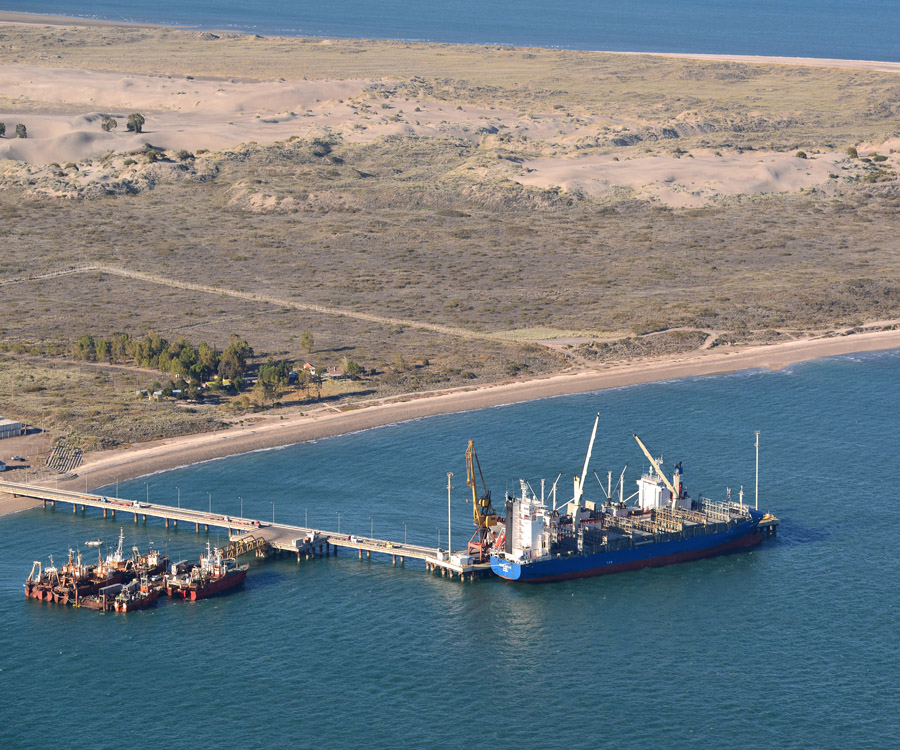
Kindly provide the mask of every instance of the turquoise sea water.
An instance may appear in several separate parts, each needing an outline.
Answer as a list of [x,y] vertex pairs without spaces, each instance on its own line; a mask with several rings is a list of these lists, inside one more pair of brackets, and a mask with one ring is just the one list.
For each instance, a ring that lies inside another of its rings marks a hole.
[[115,0],[0,0],[1,10],[180,25],[266,34],[378,38],[477,44],[497,44],[605,50],[746,54],[900,61],[900,4],[893,0],[641,0],[625,3],[615,0],[497,0],[487,3],[474,0],[425,0],[413,3],[397,0],[334,0],[324,3],[301,0],[160,0],[145,5]]
[[[454,471],[454,547],[471,531],[465,496],[464,449],[474,437],[487,480],[497,498],[523,474],[535,482],[564,471],[564,492],[581,465],[595,411],[602,417],[592,465],[602,476],[629,461],[630,485],[644,463],[630,436],[633,430],[668,464],[683,459],[688,490],[715,497],[742,484],[752,498],[755,429],[761,430],[761,506],[784,519],[777,539],[750,552],[659,569],[543,586],[523,586],[492,580],[464,584],[430,576],[419,563],[392,569],[389,560],[343,556],[304,562],[278,561],[252,568],[242,591],[195,603],[162,601],[158,608],[125,616],[74,610],[23,599],[22,584],[32,562],[99,536],[114,543],[120,525],[97,514],[38,510],[0,518],[0,748],[211,747],[430,747],[442,739],[446,747],[658,748],[883,748],[900,746],[898,616],[898,428],[900,417],[900,351],[803,363],[779,372],[751,372],[659,383],[416,421],[332,439],[198,465],[118,485],[121,496],[175,503],[179,487],[182,504],[216,511],[253,515],[280,520],[336,528],[338,512],[342,530],[403,540],[405,522],[410,542],[446,543],[446,471]],[[172,557],[197,557],[206,538],[189,528],[166,531],[159,522],[135,525],[127,519],[126,542],[166,544]]]

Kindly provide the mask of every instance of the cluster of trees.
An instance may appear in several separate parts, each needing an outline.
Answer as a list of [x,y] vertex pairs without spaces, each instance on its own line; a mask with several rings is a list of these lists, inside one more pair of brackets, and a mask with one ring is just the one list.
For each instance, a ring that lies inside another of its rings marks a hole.
[[[197,347],[182,337],[171,343],[154,332],[149,332],[139,339],[123,333],[96,339],[91,334],[84,334],[69,349],[69,353],[74,359],[134,365],[167,373],[184,382],[183,394],[192,399],[202,398],[202,384],[212,381],[224,388],[226,379],[235,391],[240,392],[244,386],[248,362],[254,355],[253,348],[243,339],[233,334],[223,352],[203,341]],[[254,393],[261,402],[274,401],[281,397],[291,382],[291,376],[295,368],[291,361],[270,359],[259,367]],[[320,399],[324,381],[323,375],[304,369],[298,362],[295,375],[297,385],[305,391],[307,398],[314,392]],[[357,379],[366,373],[355,361],[344,358],[342,365],[345,375],[351,379]],[[307,350],[313,348],[312,334],[304,333],[304,343]]]
[[234,334],[223,352],[203,341],[196,348],[182,337],[171,343],[151,331],[142,338],[134,338],[126,333],[119,333],[107,338],[94,339],[90,334],[84,334],[72,348],[71,355],[77,359],[115,363],[131,363],[150,369],[156,369],[179,377],[192,387],[199,390],[200,385],[214,378],[229,379],[236,390],[240,390],[243,385],[248,359],[253,356],[253,351],[247,342]]
[[[281,397],[290,383],[292,370],[290,363],[286,360],[274,361],[270,358],[267,362],[259,367],[257,382],[254,390],[258,398],[263,401],[274,401]],[[303,389],[308,399],[314,390],[318,399],[320,399],[324,378],[319,372],[313,373],[298,364],[296,368],[296,385]],[[364,374],[363,369],[354,361],[344,358],[342,366],[345,375],[354,381]]]
[[[15,130],[16,136],[14,137],[21,138],[27,138],[27,129],[25,125],[21,123],[17,123]],[[5,137],[6,133],[6,125],[4,122],[0,122],[0,137]]]

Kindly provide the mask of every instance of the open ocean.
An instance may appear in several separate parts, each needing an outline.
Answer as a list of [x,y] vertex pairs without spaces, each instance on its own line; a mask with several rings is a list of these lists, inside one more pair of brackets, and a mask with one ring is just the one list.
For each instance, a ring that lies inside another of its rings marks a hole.
[[645,464],[630,434],[634,430],[669,466],[683,459],[688,490],[721,499],[727,485],[753,499],[755,430],[760,429],[760,506],[783,519],[778,537],[750,552],[640,572],[547,585],[515,585],[494,579],[465,584],[428,575],[419,562],[393,568],[386,557],[361,561],[349,554],[306,562],[278,561],[252,567],[243,590],[197,603],[163,601],[154,609],[123,615],[77,610],[23,599],[22,584],[34,559],[63,558],[67,548],[100,537],[113,544],[122,525],[128,546],[153,540],[175,558],[198,557],[207,536],[187,527],[165,530],[160,522],[105,521],[98,511],[36,510],[0,518],[0,748],[210,747],[457,748],[890,748],[900,746],[899,512],[900,351],[818,360],[776,372],[758,371],[664,382],[415,421],[326,440],[200,464],[119,484],[122,497],[181,503],[218,512],[254,516],[332,528],[379,536],[409,541],[446,544],[446,471],[454,471],[454,547],[471,533],[471,506],[465,504],[465,443],[473,437],[494,498],[518,487],[518,476],[551,481],[562,470],[564,492],[581,466],[595,412],[602,418],[592,465],[603,478],[629,461],[629,487]]
[[414,40],[453,43],[550,47],[597,50],[706,53],[813,57],[900,61],[900,4],[895,0],[661,0],[554,0],[495,0],[488,2],[473,0],[332,0],[323,3],[304,0],[163,0],[143,4],[113,0],[0,0],[0,10],[66,15],[98,19],[177,25],[265,34]]

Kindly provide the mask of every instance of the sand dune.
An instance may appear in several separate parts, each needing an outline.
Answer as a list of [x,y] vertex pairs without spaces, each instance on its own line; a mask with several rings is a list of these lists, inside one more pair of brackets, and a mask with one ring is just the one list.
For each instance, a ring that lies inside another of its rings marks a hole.
[[[651,155],[626,159],[607,154],[572,158],[584,136],[638,129],[646,123],[621,121],[610,114],[582,114],[576,119],[564,111],[530,112],[393,95],[388,82],[360,80],[241,81],[183,78],[13,65],[0,67],[0,98],[8,103],[0,118],[7,126],[7,138],[0,139],[0,158],[38,165],[60,164],[142,149],[147,144],[172,151],[223,150],[249,142],[270,143],[294,137],[308,138],[330,132],[354,143],[391,135],[446,136],[478,142],[493,134],[523,136],[537,153],[552,154],[520,165],[501,160],[489,168],[491,174],[509,177],[525,185],[546,188],[555,186],[597,197],[622,186],[672,206],[700,206],[726,196],[787,192],[827,183],[832,175],[851,176],[855,168],[842,153],[811,154],[809,160],[775,152],[717,153],[696,151],[688,155]],[[137,111],[147,117],[143,134],[126,132],[127,115]],[[885,155],[900,147],[900,138],[881,144],[862,144],[860,154],[880,148]],[[118,129],[105,133],[100,126],[104,114],[116,118]],[[12,138],[18,121],[27,125],[28,139]],[[89,168],[82,173],[100,181],[105,170]],[[896,166],[897,156],[892,154],[890,166]]]
[[721,155],[698,152],[689,156],[675,157],[653,156],[623,160],[611,155],[600,155],[581,158],[547,158],[522,163],[525,173],[514,177],[519,183],[542,187],[559,186],[568,191],[578,191],[595,196],[603,195],[616,186],[632,188],[645,197],[652,197],[672,206],[699,206],[719,196],[741,194],[750,195],[793,191],[829,181],[831,174],[839,173],[850,161],[846,155],[833,153],[816,155],[806,159],[788,154],[751,152]]

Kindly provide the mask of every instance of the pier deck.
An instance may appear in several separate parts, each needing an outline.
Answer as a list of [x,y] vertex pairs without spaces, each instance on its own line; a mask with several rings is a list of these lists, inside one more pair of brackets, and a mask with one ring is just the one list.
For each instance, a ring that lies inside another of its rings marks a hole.
[[214,528],[226,529],[231,542],[247,542],[253,539],[262,539],[269,548],[294,554],[299,558],[326,554],[339,549],[357,550],[359,558],[370,557],[372,552],[391,556],[393,563],[404,563],[407,558],[423,560],[430,571],[440,570],[442,574],[470,580],[490,573],[490,563],[459,565],[452,562],[444,551],[431,547],[337,533],[332,531],[232,516],[191,509],[152,503],[6,481],[0,481],[0,491],[18,497],[30,498],[54,506],[58,503],[72,504],[74,514],[89,507],[102,510],[105,518],[115,518],[117,513],[133,516],[134,524],[140,519],[161,518],[166,525],[193,524],[197,533]]

